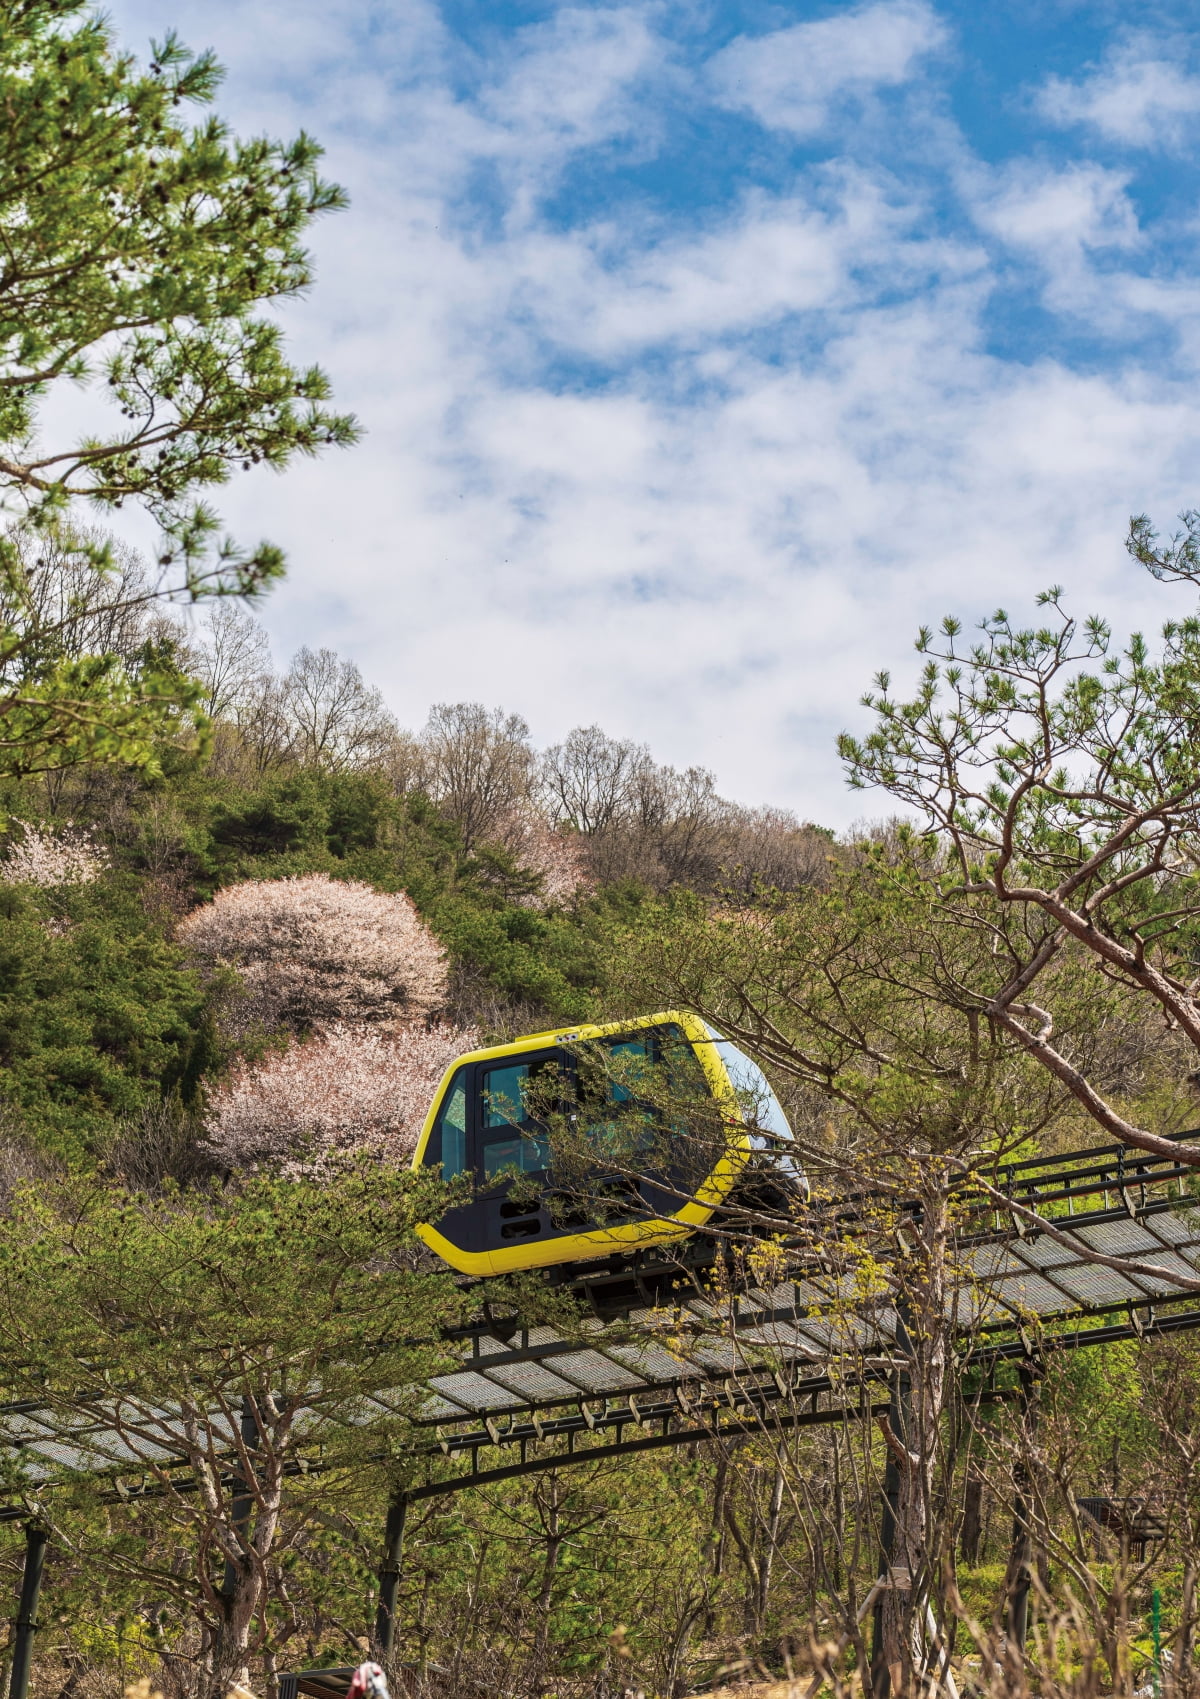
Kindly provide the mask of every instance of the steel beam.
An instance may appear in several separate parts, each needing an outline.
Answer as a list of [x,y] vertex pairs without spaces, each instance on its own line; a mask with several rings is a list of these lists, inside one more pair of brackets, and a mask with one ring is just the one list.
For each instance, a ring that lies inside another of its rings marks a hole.
[[26,1524],[26,1544],[20,1597],[15,1627],[10,1685],[10,1699],[27,1699],[34,1641],[38,1626],[37,1617],[48,1532],[45,1527],[34,1520]]
[[390,1659],[394,1650],[396,1622],[396,1608],[402,1561],[404,1535],[410,1495],[401,1490],[395,1493],[390,1501],[385,1524],[384,1555],[379,1572],[379,1592],[374,1634],[374,1651],[380,1663]]
[[755,1433],[785,1431],[816,1425],[827,1425],[881,1416],[889,1410],[887,1402],[863,1402],[851,1407],[770,1415],[762,1420],[717,1422],[675,1429],[655,1435],[580,1448],[573,1446],[562,1452],[488,1470],[477,1470],[408,1489],[406,1496],[410,1502],[449,1494],[499,1481],[565,1467],[603,1461],[611,1457],[665,1448],[716,1438],[744,1437]]

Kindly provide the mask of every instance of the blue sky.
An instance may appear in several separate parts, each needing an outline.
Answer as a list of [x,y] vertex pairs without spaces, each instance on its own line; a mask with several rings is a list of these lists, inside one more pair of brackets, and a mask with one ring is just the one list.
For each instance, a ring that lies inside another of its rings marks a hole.
[[233,485],[224,508],[242,536],[269,535],[289,549],[292,573],[264,613],[279,657],[322,641],[355,658],[407,725],[420,725],[430,701],[475,699],[523,712],[541,743],[591,721],[648,742],[660,759],[711,766],[727,793],[839,825],[884,806],[844,792],[832,737],[865,721],[856,699],[881,665],[905,678],[918,623],[1026,608],[1045,584],[1062,583],[1072,606],[1146,628],[1184,610],[1190,593],[1149,585],[1120,548],[1129,513],[1146,509],[1164,525],[1200,498],[1200,146],[1200,34],[1192,4],[884,0],[862,5],[644,2],[569,5],[417,0],[121,0],[110,10],[123,40],[136,49],[174,24],[192,46],[214,46],[229,71],[220,106],[241,131],[315,132],[353,207],[317,230],[318,288],[284,313],[297,355],[320,358],[368,434],[355,452]]

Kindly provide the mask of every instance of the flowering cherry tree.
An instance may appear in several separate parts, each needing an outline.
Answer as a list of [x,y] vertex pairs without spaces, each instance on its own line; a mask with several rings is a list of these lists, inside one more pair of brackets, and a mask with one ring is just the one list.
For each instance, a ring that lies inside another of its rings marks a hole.
[[11,884],[28,884],[44,888],[94,882],[109,866],[108,853],[96,842],[88,829],[67,827],[60,832],[19,821],[12,822],[21,829],[21,836],[14,841],[0,867],[0,878]]
[[178,936],[210,971],[224,966],[236,969],[246,993],[228,1012],[226,1024],[235,1035],[259,1027],[305,1030],[340,1023],[425,1020],[444,1003],[447,983],[446,955],[405,894],[382,893],[365,884],[316,874],[275,880],[245,882],[224,889],[180,924]]
[[539,875],[541,882],[538,892],[526,900],[526,906],[543,909],[569,903],[595,886],[587,867],[587,841],[579,833],[555,829],[531,810],[513,816],[507,824],[505,836],[519,865],[527,871]]
[[340,1024],[236,1074],[210,1101],[207,1119],[209,1151],[228,1168],[263,1167],[289,1177],[330,1177],[346,1154],[368,1152],[392,1167],[409,1162],[439,1080],[453,1059],[480,1042],[474,1030],[442,1024],[386,1030]]

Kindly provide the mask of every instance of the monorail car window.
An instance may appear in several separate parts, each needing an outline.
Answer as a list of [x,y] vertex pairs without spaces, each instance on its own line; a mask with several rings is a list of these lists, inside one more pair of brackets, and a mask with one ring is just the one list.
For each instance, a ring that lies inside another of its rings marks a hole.
[[[641,1070],[636,1067],[636,1063],[653,1064],[655,1047],[652,1037],[648,1035],[644,1038],[611,1042],[605,1046],[609,1056],[620,1066],[623,1059],[632,1059],[635,1063],[631,1073],[634,1080]],[[608,1082],[608,1095],[610,1102],[617,1104],[631,1101],[634,1095],[633,1086],[621,1084],[618,1079],[610,1078]]]
[[579,1098],[585,1112],[602,1114],[619,1105],[639,1105],[644,1109],[654,1094],[655,1070],[666,1061],[674,1059],[674,1053],[680,1044],[691,1054],[690,1047],[675,1027],[660,1027],[633,1038],[607,1039],[589,1042],[580,1052],[577,1061]]
[[662,1133],[686,1134],[689,1106],[698,1097],[709,1098],[710,1088],[690,1042],[679,1027],[665,1023],[635,1036],[601,1040],[588,1045],[578,1056],[576,1083],[579,1111],[586,1136],[600,1159],[631,1161],[638,1152],[649,1153]]
[[556,1057],[548,1056],[488,1069],[481,1076],[480,1168],[485,1181],[495,1181],[504,1173],[540,1173],[548,1168],[550,1157],[548,1137],[536,1130],[538,1124],[531,1113],[529,1098],[541,1076],[558,1067]]
[[469,1170],[467,1146],[468,1068],[462,1067],[453,1078],[426,1146],[424,1165],[431,1168],[441,1162],[443,1179],[449,1180]]
[[615,1156],[627,1143],[635,1121],[649,1121],[652,1113],[637,1091],[655,1061],[653,1038],[648,1034],[641,1038],[590,1044],[575,1057],[575,1107],[589,1144],[601,1155]]

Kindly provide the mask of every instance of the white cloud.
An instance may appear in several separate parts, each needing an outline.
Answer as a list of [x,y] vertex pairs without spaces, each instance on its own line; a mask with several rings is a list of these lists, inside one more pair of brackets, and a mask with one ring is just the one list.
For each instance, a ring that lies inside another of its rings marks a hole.
[[692,344],[773,320],[779,316],[825,306],[837,298],[844,283],[842,217],[821,212],[802,202],[780,202],[754,196],[723,223],[701,235],[667,233],[658,244],[629,246],[625,233],[607,226],[596,229],[582,242],[576,234],[567,240],[533,239],[520,257],[543,330],[561,344],[610,357],[665,342]]
[[[241,131],[312,129],[329,144],[331,173],[350,184],[353,210],[317,230],[318,286],[284,316],[296,357],[320,358],[369,431],[361,447],[275,477],[260,470],[233,484],[221,504],[239,536],[276,538],[291,554],[290,578],[266,607],[277,654],[325,642],[354,657],[407,724],[420,724],[431,701],[476,698],[524,712],[545,742],[591,720],[649,742],[663,760],[709,763],[730,795],[785,803],[835,824],[876,806],[844,793],[831,737],[862,718],[855,700],[880,665],[902,676],[911,633],[946,610],[971,619],[1000,602],[1018,612],[1046,582],[1064,582],[1075,605],[1151,626],[1186,603],[1129,568],[1119,540],[1131,510],[1169,517],[1199,494],[1200,402],[1185,359],[1164,375],[1123,357],[1107,371],[1075,372],[1031,347],[1008,359],[987,352],[986,302],[1010,271],[1044,289],[1054,312],[1100,314],[1107,288],[1124,310],[1185,317],[1188,301],[1141,272],[1147,250],[1121,177],[1092,167],[967,169],[940,187],[966,195],[978,224],[941,234],[929,211],[930,185],[849,160],[668,219],[629,194],[589,221],[547,220],[543,202],[571,151],[644,148],[677,71],[651,5],[573,10],[511,38],[483,64],[462,63],[434,11],[414,3],[291,1],[286,16],[221,0],[175,0],[184,37],[214,44],[233,71],[223,107]],[[937,24],[928,10],[881,5],[824,19],[825,93],[901,76]],[[907,42],[854,71],[845,30],[873,17],[909,28]],[[117,0],[125,36],[149,34],[161,0]],[[480,206],[467,193],[484,170],[500,182]],[[279,28],[287,65],[261,48]]]
[[548,193],[577,152],[621,142],[627,153],[646,146],[648,130],[644,86],[662,68],[664,41],[651,30],[643,11],[631,5],[582,9],[565,5],[547,20],[520,30],[485,66],[473,100],[450,100],[445,86],[429,91],[421,105],[422,122],[395,152],[417,162],[422,178],[431,156],[437,157],[447,190],[465,172],[488,161],[498,172],[509,201],[505,222],[515,230],[534,219],[540,198]]
[[536,226],[511,241],[490,274],[495,293],[479,305],[484,319],[494,323],[501,303],[536,324],[537,335],[573,352],[607,360],[624,360],[653,347],[684,347],[699,355],[719,339],[746,335],[786,319],[827,311],[845,312],[856,299],[867,299],[882,274],[891,287],[912,288],[938,275],[956,275],[979,266],[979,249],[917,232],[913,205],[896,202],[870,174],[847,170],[823,174],[807,195],[769,196],[755,190],[701,231],[602,223],[560,234]]
[[525,145],[581,147],[626,134],[642,116],[636,100],[636,81],[662,59],[663,43],[650,29],[644,13],[633,7],[582,9],[564,7],[546,22],[523,30],[510,51],[503,75],[485,86],[479,99],[482,109]]
[[1023,164],[994,176],[989,190],[975,201],[976,222],[1009,244],[1040,254],[1134,248],[1140,239],[1137,216],[1127,194],[1128,176],[1088,164],[1075,165],[1059,170]]
[[993,172],[978,168],[963,173],[962,188],[978,228],[1037,268],[1044,304],[1064,316],[1087,319],[1092,329],[1116,335],[1128,327],[1129,312],[1120,268],[1114,257],[1133,255],[1144,241],[1137,215],[1127,193],[1128,176],[1090,164],[1076,164],[1061,169],[1025,161]]
[[1061,126],[1081,125],[1091,128],[1109,140],[1132,147],[1172,150],[1183,146],[1194,132],[1200,113],[1200,76],[1190,75],[1172,58],[1167,57],[1163,46],[1145,37],[1134,37],[1111,52],[1103,65],[1075,82],[1052,75],[1036,93],[1036,105],[1047,119]]
[[899,86],[911,77],[917,62],[943,44],[946,34],[932,7],[920,0],[876,0],[812,22],[804,22],[762,36],[739,38],[709,61],[709,79],[720,101],[731,108],[749,111],[764,125],[808,136],[823,129],[835,104],[846,97],[860,97],[878,88]]
[[1057,315],[1115,343],[1153,331],[1168,334],[1176,348],[1178,371],[1195,370],[1200,350],[1200,293],[1194,271],[1173,274],[1167,265],[1160,270],[1156,231],[1142,227],[1130,193],[1130,173],[1081,162],[1060,168],[1025,159],[993,171],[976,165],[960,172],[959,188],[979,230],[1007,251],[1006,258],[1027,264],[1026,281],[1039,287],[1043,305]]

